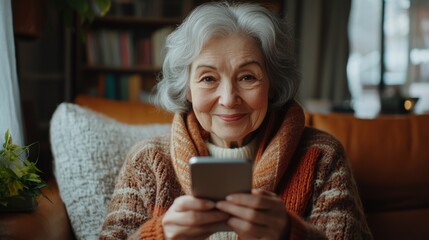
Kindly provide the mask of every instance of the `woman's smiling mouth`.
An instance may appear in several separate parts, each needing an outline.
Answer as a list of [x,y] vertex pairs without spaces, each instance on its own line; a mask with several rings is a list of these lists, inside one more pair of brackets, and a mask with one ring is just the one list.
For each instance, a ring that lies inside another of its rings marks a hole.
[[238,113],[236,114],[215,114],[215,116],[216,116],[223,120],[223,121],[230,122],[234,122],[242,119],[246,114],[242,113]]

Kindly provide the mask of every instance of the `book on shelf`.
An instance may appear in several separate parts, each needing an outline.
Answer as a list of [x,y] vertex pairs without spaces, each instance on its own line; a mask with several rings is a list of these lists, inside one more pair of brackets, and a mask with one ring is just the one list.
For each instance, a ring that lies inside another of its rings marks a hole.
[[97,96],[105,98],[112,99],[130,101],[140,101],[143,85],[143,79],[141,75],[137,74],[120,74],[102,73],[98,75]]
[[97,63],[98,61],[98,59],[96,59],[96,52],[95,47],[96,49],[97,45],[94,34],[92,31],[89,31],[86,36],[86,46],[87,60],[88,64],[93,65]]
[[119,90],[118,88],[119,95],[118,93],[119,100],[129,100],[129,77],[126,75],[123,75],[119,76]]
[[152,61],[152,65],[156,68],[161,68],[165,55],[164,47],[165,45],[166,40],[168,36],[174,29],[173,27],[164,27],[157,30],[151,35]]
[[108,47],[109,45],[108,51],[110,51],[111,60],[110,58],[109,60],[110,66],[119,67],[122,65],[121,62],[121,55],[120,51],[121,45],[120,46],[119,32],[117,31],[110,30],[106,31],[108,35]]
[[112,66],[113,64],[112,60],[113,56],[113,53],[110,48],[110,41],[109,39],[111,35],[108,32],[108,30],[101,30],[95,33],[98,39],[99,44],[100,42],[99,48],[95,48],[95,50],[100,52],[99,53],[100,57],[99,62],[95,63],[98,64],[108,66]]
[[168,26],[158,29],[150,34],[131,31],[103,29],[95,31],[89,31],[86,44],[87,56],[87,62],[89,66],[100,65],[108,67],[116,67],[129,68],[137,66],[150,66],[160,69],[165,56],[164,47],[167,36],[173,31],[173,27]]
[[119,91],[118,93],[119,87],[118,82],[116,76],[113,74],[106,74],[105,79],[105,97],[109,99],[119,99]]
[[133,54],[134,50],[133,45],[131,41],[132,37],[131,38],[132,33],[128,31],[124,31],[119,33],[120,41],[120,52],[121,58],[120,65],[123,67],[130,67],[134,65],[134,59]]
[[141,92],[142,90],[142,82],[143,80],[141,76],[137,74],[132,74],[134,75],[129,76],[128,81],[129,86],[128,87],[128,95],[129,93],[128,100],[131,101],[139,101]]
[[148,66],[152,65],[152,51],[151,47],[150,38],[148,37],[142,37],[138,39],[136,39],[135,54],[135,64],[138,66]]
[[150,66],[152,62],[152,52],[150,38],[151,37],[146,34],[136,34],[136,36],[133,48],[135,49],[134,54],[135,59],[134,60],[136,66]]

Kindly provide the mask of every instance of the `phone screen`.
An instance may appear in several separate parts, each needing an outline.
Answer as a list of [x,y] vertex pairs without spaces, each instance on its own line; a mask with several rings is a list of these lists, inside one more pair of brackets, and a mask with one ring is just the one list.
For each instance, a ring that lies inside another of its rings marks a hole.
[[221,158],[209,157],[194,157],[190,159],[190,163],[192,187],[192,194],[196,197],[208,199],[215,201],[224,200],[227,195],[234,193],[249,193],[252,186],[252,164],[249,160],[240,158],[240,159]]

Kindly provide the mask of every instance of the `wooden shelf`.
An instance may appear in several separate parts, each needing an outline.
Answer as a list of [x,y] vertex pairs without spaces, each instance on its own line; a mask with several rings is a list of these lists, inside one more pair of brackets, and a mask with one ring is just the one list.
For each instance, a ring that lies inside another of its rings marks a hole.
[[170,25],[177,25],[183,20],[179,18],[171,18],[149,17],[151,18],[143,17],[145,18],[130,16],[105,16],[103,17],[99,17],[95,18],[91,24],[91,28],[106,28],[107,25],[110,28],[125,28],[129,29],[145,27],[149,27],[150,29],[154,29],[165,26]]
[[84,67],[83,65],[83,70],[89,72],[100,72],[121,73],[137,73],[150,75],[161,71],[161,70],[162,69],[151,66],[134,66],[126,67],[120,66],[114,67],[116,66],[95,65],[85,65]]
[[[111,89],[112,78],[118,90],[117,94],[123,94],[123,89],[127,89],[131,84],[124,83],[124,79],[128,79],[129,81],[133,81],[133,86],[139,85],[139,88],[143,91],[148,91],[152,89],[156,83],[157,76],[161,71],[157,64],[153,65],[139,65],[123,66],[122,64],[110,63],[104,66],[104,61],[97,60],[92,63],[87,62],[87,43],[76,41],[77,45],[76,66],[77,67],[75,88],[77,95],[82,94],[93,94],[110,98],[112,95],[107,96],[106,93],[111,91],[105,89]],[[107,44],[114,46],[121,44],[121,39],[117,40],[118,33],[129,33],[131,49],[137,51],[136,42],[146,38],[150,40],[150,36],[160,29],[173,26],[178,24],[183,20],[178,18],[152,17],[118,16],[105,16],[96,18],[94,20],[86,31],[97,34],[95,39],[97,47],[101,46],[100,37],[109,37]],[[102,31],[110,33],[108,36],[100,34]],[[137,59],[130,59],[130,63],[137,61]],[[94,56],[99,56],[100,52],[95,52]],[[136,75],[140,78],[136,81]],[[98,49],[98,51],[103,51],[103,49]],[[113,31],[114,35],[110,35]],[[102,43],[106,46],[106,42]],[[152,51],[152,46],[149,47]],[[114,53],[117,53],[116,48]]]

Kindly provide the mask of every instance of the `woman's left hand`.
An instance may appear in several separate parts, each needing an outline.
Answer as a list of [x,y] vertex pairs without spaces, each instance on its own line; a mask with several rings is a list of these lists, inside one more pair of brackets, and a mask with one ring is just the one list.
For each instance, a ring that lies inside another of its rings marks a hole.
[[281,239],[286,232],[288,221],[287,213],[284,204],[274,193],[262,190],[253,189],[251,194],[232,194],[227,197],[226,201],[219,201],[216,205],[217,208],[222,211],[231,215],[231,216],[227,223],[238,236],[243,239]]

